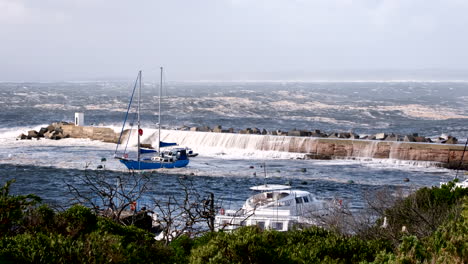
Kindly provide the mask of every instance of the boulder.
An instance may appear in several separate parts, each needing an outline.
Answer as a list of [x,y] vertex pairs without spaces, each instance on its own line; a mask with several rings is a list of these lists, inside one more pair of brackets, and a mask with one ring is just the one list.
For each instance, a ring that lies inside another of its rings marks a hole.
[[445,143],[448,144],[457,144],[458,142],[457,138],[450,136],[449,136]]
[[296,129],[292,130],[288,132],[288,136],[310,136],[310,132],[303,130],[294,130]]
[[199,131],[208,132],[212,132],[211,128],[208,126],[204,126],[202,127],[201,127]]
[[190,131],[194,131],[207,132],[211,132],[211,131],[210,127],[206,126],[202,126],[204,127],[194,127],[190,128]]
[[247,128],[243,130],[240,130],[239,133],[241,134],[252,134],[252,132],[251,128]]
[[221,125],[218,125],[214,127],[212,131],[218,133],[219,133],[223,132],[222,127]]
[[384,140],[386,139],[388,135],[384,133],[379,133],[375,135],[375,139],[378,140]]
[[38,132],[38,137],[44,137],[44,135],[48,130],[48,128],[44,127],[42,127]]
[[55,140],[59,140],[63,138],[64,138],[64,137],[63,133],[55,131],[54,131],[50,137],[50,139]]
[[38,132],[34,130],[30,130],[29,132],[28,130],[28,138],[37,138],[38,136]]
[[48,132],[44,133],[44,137],[48,139],[50,139],[52,137],[53,133],[53,131],[46,131]]
[[312,137],[326,137],[328,136],[324,133],[323,133],[319,130],[315,130],[311,132],[310,135]]
[[351,137],[351,133],[347,132],[343,132],[338,134],[339,138],[350,138]]
[[332,138],[344,138],[344,135],[342,133],[338,133],[334,132],[332,133],[327,137]]
[[28,138],[28,136],[22,133],[23,134],[21,134],[16,138],[19,139],[23,140]]
[[385,141],[401,141],[402,139],[400,135],[396,135],[392,133],[393,134],[388,135],[385,139]]
[[426,138],[425,137],[417,136],[419,137],[414,137],[416,143],[417,142],[423,142],[421,143],[427,142]]

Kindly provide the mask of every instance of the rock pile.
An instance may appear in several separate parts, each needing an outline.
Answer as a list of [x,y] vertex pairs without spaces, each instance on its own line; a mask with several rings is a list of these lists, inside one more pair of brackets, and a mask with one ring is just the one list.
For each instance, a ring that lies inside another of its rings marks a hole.
[[24,140],[30,140],[34,138],[36,139],[45,138],[55,140],[59,140],[61,139],[71,137],[67,134],[64,134],[63,130],[61,127],[62,125],[66,125],[69,123],[65,122],[56,122],[46,127],[42,127],[39,131],[33,130],[28,131],[27,136],[23,133],[18,136],[17,139]]
[[[370,140],[391,141],[414,142],[430,143],[453,144],[458,144],[457,138],[451,136],[443,135],[435,139],[433,139],[426,137],[420,136],[416,133],[409,135],[404,135],[382,133],[378,133],[374,135],[360,135],[350,132],[333,132],[328,134],[319,130],[299,130],[295,129],[288,131],[274,130],[276,131],[267,131],[266,129],[252,128],[247,128],[236,131],[240,134],[276,135],[281,136],[310,137],[331,138],[346,139],[355,139]],[[237,133],[233,128],[223,129],[221,125],[216,125],[213,129],[208,126],[196,127],[189,127],[185,126],[180,128],[180,130],[185,130],[206,132],[225,133]]]

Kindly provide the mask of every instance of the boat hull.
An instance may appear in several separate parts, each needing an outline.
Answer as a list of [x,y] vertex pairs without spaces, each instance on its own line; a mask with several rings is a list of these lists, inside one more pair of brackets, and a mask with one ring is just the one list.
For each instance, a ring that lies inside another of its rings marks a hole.
[[152,170],[166,168],[170,169],[175,168],[181,168],[187,166],[189,163],[189,159],[182,160],[178,160],[173,162],[149,161],[144,161],[146,160],[139,161],[124,159],[119,159],[119,161],[125,165],[128,169],[133,170]]

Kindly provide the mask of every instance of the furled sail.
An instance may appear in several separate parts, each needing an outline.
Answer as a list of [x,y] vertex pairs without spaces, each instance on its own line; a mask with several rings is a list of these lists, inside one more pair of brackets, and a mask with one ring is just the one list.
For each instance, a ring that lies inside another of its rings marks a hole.
[[143,154],[149,153],[153,153],[157,152],[157,150],[151,149],[140,148],[140,153]]
[[177,145],[177,143],[173,143],[165,142],[160,141],[160,147],[164,147],[175,146]]

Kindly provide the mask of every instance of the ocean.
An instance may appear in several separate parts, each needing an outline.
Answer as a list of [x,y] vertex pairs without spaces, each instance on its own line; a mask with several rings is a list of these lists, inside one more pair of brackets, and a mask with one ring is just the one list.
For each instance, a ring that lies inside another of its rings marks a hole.
[[[324,132],[353,132],[358,134],[393,133],[403,135],[417,133],[423,136],[435,138],[443,134],[455,136],[463,144],[468,136],[468,82],[426,82],[402,81],[398,82],[167,82],[163,94],[161,122],[165,135],[177,138],[180,127],[204,126],[240,129],[253,128],[288,131],[293,129],[320,130]],[[118,131],[122,125],[133,83],[123,82],[6,83],[0,83],[0,174],[1,184],[10,179],[16,179],[11,192],[18,194],[35,193],[51,204],[65,205],[71,197],[65,185],[74,181],[85,173],[95,173],[99,164],[105,168],[99,172],[113,176],[127,173],[125,167],[112,158],[117,145],[87,139],[37,140],[16,140],[19,134],[45,126],[56,121],[73,121],[75,112],[84,112],[86,125],[111,127]],[[185,168],[150,173],[151,189],[144,199],[181,195],[179,181],[182,176],[189,179],[201,195],[213,192],[226,209],[239,207],[250,194],[249,187],[265,183],[290,184],[295,188],[309,191],[319,199],[343,199],[353,208],[363,208],[367,192],[384,188],[411,190],[425,186],[438,186],[439,182],[454,179],[455,171],[436,167],[432,163],[362,158],[335,160],[301,160],[301,154],[271,151],[258,151],[231,137],[228,145],[225,137],[217,137],[209,142],[201,137],[201,132],[191,132],[190,137],[184,136],[184,144],[200,154]],[[142,126],[146,137],[154,135],[158,120],[158,87],[152,83],[145,83],[142,92]]]

